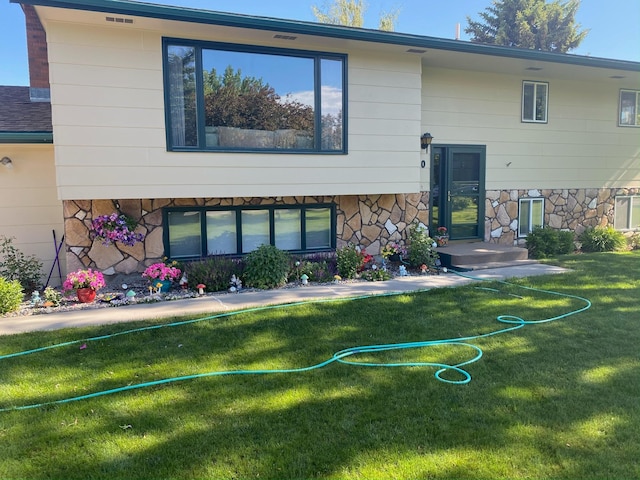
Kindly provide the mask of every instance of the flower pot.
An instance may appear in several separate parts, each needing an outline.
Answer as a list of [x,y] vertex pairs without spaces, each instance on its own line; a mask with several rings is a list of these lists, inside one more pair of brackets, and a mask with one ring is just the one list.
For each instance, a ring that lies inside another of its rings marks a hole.
[[393,254],[388,257],[389,261],[394,262],[400,262],[401,260],[400,255],[398,254]]
[[97,291],[91,288],[80,288],[76,290],[76,294],[79,302],[84,303],[90,303],[94,301],[96,297]]
[[165,292],[165,293],[169,291],[173,283],[169,280],[156,280],[154,284],[155,287],[157,284],[161,284],[160,288],[160,292]]
[[449,240],[449,236],[448,235],[445,235],[441,236],[436,236],[435,239],[438,246],[439,247],[443,247],[447,246]]

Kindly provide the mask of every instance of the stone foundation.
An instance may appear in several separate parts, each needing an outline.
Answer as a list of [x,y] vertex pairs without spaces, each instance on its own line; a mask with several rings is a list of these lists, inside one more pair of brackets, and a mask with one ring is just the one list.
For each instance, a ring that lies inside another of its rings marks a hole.
[[[67,269],[73,271],[82,268],[98,269],[107,275],[141,273],[148,265],[162,260],[164,255],[162,213],[163,207],[206,206],[290,205],[324,203],[336,204],[337,228],[337,248],[341,247],[350,242],[366,248],[369,253],[378,254],[382,246],[391,241],[401,243],[405,240],[407,227],[416,220],[428,226],[428,193],[411,194],[344,196],[195,199],[89,200],[63,201],[64,211]],[[92,239],[91,222],[94,217],[120,211],[138,222],[136,232],[145,234],[145,240],[131,247],[118,243],[107,246],[102,245],[101,241]]]
[[611,189],[565,189],[495,190],[486,192],[485,223],[485,241],[492,243],[511,245],[525,241],[518,238],[518,199],[523,198],[545,198],[544,225],[552,228],[573,231],[578,235],[589,227],[614,225],[615,196],[620,195],[636,195],[640,193],[640,189],[632,188]]

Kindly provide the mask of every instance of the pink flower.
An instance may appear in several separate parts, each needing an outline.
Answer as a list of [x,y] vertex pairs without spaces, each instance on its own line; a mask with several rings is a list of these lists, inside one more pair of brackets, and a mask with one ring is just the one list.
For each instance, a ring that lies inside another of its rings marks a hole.
[[96,291],[106,286],[106,282],[102,273],[91,269],[86,270],[79,270],[74,272],[70,272],[63,283],[63,288],[66,290],[76,290],[80,288],[90,288]]

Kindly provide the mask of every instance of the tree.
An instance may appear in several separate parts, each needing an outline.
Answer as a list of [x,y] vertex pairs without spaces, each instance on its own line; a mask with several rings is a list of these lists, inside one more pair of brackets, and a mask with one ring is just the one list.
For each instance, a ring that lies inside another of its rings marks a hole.
[[[324,6],[320,9],[315,5],[311,7],[314,15],[320,23],[358,27],[364,27],[364,16],[367,9],[367,6],[364,0],[334,0],[334,4]],[[380,17],[378,29],[386,31],[393,31],[399,14],[399,8],[389,12],[383,12]]]
[[588,30],[580,30],[581,26],[575,22],[575,15],[580,5],[580,0],[569,0],[565,2],[554,0],[549,4],[544,0],[494,0],[493,5],[478,14],[485,21],[473,21],[467,16],[468,25],[465,32],[471,35],[472,42],[524,48],[561,53],[565,53],[578,47],[588,33]]

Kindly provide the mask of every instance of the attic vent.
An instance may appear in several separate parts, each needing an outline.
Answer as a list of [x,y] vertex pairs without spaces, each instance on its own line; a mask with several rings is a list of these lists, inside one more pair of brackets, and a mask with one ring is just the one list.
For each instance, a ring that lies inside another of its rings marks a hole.
[[105,17],[105,18],[107,22],[111,22],[129,24],[133,24],[133,19],[118,17]]
[[542,70],[542,67],[527,67],[526,70],[531,71],[538,71]]
[[407,53],[411,53],[420,54],[426,53],[426,50],[420,49],[411,48],[406,51]]
[[285,35],[281,34],[277,34],[272,37],[276,39],[291,40],[296,40],[297,38],[297,36]]

